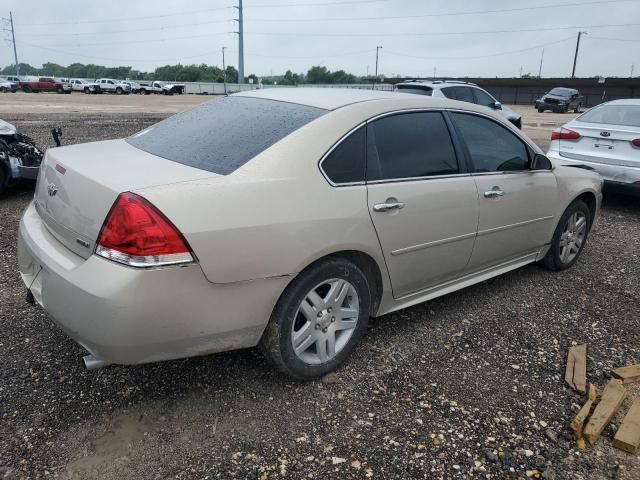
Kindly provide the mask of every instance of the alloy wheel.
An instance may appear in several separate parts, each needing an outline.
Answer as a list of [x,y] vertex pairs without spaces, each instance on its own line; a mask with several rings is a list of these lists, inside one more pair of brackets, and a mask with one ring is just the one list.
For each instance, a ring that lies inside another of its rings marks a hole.
[[563,232],[560,237],[559,248],[560,246],[560,260],[564,263],[570,263],[577,257],[584,242],[587,232],[587,219],[585,213],[581,211],[575,211],[568,219]]
[[358,294],[355,287],[346,280],[334,278],[325,281],[319,284],[306,294],[297,310],[292,327],[291,340],[294,351],[298,358],[308,365],[318,365],[331,360],[346,346],[357,325],[360,311]]

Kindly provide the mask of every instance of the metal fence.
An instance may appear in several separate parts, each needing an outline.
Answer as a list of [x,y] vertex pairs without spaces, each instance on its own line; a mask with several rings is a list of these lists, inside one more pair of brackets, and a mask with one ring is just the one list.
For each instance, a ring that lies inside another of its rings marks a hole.
[[[185,93],[190,94],[209,94],[220,95],[224,94],[224,83],[181,82],[178,82],[185,84]],[[384,90],[389,91],[393,90],[393,85],[385,84],[327,84],[319,85],[303,84],[296,87],[334,88],[369,89]],[[295,86],[279,85],[245,84],[231,83],[227,83],[227,93],[233,93],[261,88],[296,88]]]

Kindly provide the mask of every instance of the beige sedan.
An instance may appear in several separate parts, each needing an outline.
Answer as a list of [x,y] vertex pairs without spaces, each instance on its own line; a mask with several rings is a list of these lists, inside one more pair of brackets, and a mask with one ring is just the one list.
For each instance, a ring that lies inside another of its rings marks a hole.
[[553,271],[568,268],[578,259],[600,206],[602,181],[597,173],[548,160],[526,136],[487,108],[444,99],[389,92],[291,88],[245,92],[207,103],[169,118],[126,139],[49,149],[43,161],[35,197],[21,219],[18,249],[20,273],[30,294],[60,327],[88,351],[84,364],[93,369],[107,364],[136,364],[205,354],[260,345],[266,356],[283,372],[297,379],[314,379],[343,364],[365,332],[369,318],[414,305],[537,261]]

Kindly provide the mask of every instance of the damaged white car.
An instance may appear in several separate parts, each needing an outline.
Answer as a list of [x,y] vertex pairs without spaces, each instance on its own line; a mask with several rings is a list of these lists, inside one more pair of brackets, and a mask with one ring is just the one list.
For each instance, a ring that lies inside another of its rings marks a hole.
[[17,133],[16,127],[0,119],[0,194],[9,186],[15,185],[22,179],[36,179],[38,175],[39,169],[43,156],[43,152],[36,147],[32,139],[24,135]]

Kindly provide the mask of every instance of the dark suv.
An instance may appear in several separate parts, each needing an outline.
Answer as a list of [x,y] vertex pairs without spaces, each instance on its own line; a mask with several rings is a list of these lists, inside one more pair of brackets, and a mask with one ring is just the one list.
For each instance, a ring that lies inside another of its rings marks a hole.
[[583,105],[583,101],[584,97],[580,95],[579,90],[561,87],[556,87],[535,101],[535,107],[539,112],[543,112],[546,110],[550,110],[557,113],[565,113],[572,109],[575,113],[579,113],[580,109]]

